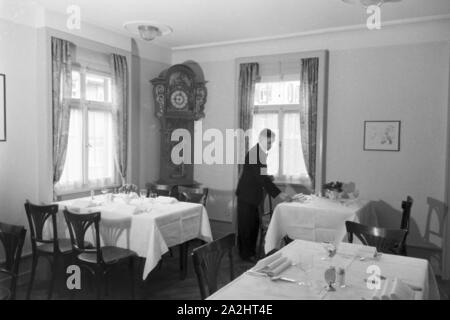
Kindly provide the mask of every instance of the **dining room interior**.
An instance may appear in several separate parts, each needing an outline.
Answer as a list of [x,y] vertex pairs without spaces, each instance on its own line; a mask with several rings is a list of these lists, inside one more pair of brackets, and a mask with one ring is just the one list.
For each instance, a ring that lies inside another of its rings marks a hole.
[[446,300],[450,299],[450,243],[448,211],[450,189],[450,0],[421,0],[151,0],[0,0],[0,300],[404,300]]

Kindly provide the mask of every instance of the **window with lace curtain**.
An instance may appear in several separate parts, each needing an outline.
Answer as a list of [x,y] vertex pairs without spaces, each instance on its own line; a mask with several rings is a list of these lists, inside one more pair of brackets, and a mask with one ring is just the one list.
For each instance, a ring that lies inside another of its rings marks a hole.
[[72,70],[72,99],[70,107],[70,115],[69,138],[65,164],[62,176],[56,187],[61,192],[66,192],[92,188],[99,188],[116,184],[117,175],[114,163],[112,121],[112,82],[110,74],[89,69],[78,65]]
[[272,130],[276,133],[276,139],[267,157],[268,174],[273,175],[277,182],[284,182],[308,184],[309,180],[302,151],[300,131],[300,115],[299,106],[300,80],[292,80],[290,81],[282,81],[260,82],[256,84],[254,100],[253,127],[252,145],[257,143],[259,132],[266,127]]

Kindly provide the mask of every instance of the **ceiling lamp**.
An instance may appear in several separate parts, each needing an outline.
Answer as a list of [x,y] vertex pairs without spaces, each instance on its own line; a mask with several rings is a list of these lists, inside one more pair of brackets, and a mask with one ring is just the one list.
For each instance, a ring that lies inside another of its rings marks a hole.
[[355,4],[359,3],[363,6],[367,7],[373,5],[380,6],[385,3],[395,2],[399,2],[402,0],[342,0],[343,2],[351,4]]
[[173,29],[166,25],[151,21],[131,21],[133,22],[128,22],[124,24],[124,28],[133,34],[146,41],[151,41],[158,37],[170,34]]

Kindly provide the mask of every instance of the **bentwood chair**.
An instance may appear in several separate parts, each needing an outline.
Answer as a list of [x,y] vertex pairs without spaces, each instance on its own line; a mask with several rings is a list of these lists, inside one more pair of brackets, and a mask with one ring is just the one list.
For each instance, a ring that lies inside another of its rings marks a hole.
[[23,226],[19,226],[0,223],[0,242],[3,246],[5,255],[5,262],[0,264],[0,274],[6,274],[10,279],[10,285],[9,290],[0,288],[0,301],[2,299],[15,299],[17,282],[19,273],[19,265],[20,263],[23,245],[25,240],[26,230]]
[[266,207],[266,200],[263,201],[259,207],[259,211],[258,209],[260,223],[259,224],[259,237],[257,254],[259,258],[260,257],[264,256],[264,248],[263,248],[265,236],[267,232],[273,212],[272,197],[266,193],[264,195],[264,199],[267,199],[268,205],[267,210]]
[[[178,200],[181,201],[201,204],[206,208],[208,196],[209,190],[208,188],[199,187],[177,186],[176,192],[178,196]],[[190,241],[180,244],[180,268],[182,272],[181,279],[185,278],[187,274],[188,258],[189,245]]]
[[[101,246],[100,237],[100,227],[101,213],[99,212],[85,214],[75,213],[65,209],[64,214],[69,231],[73,250],[76,255],[76,259],[80,266],[85,269],[95,278],[97,285],[97,299],[100,299],[103,288],[106,292],[107,285],[106,281],[108,276],[115,266],[123,262],[128,262],[130,281],[131,296],[134,298],[134,277],[133,258],[138,255],[134,251],[114,246]],[[85,246],[85,238],[87,230],[92,229],[93,226],[95,245],[92,249]]]
[[208,196],[209,189],[200,187],[199,188],[182,186],[178,186],[177,191],[178,189],[178,200],[188,202],[201,204],[206,207]]
[[[33,204],[27,200],[25,204],[25,208],[29,224],[30,230],[32,250],[32,263],[30,280],[26,298],[29,299],[31,294],[32,289],[39,257],[44,257],[48,259],[51,266],[51,278],[48,291],[48,299],[51,299],[59,265],[63,263],[65,258],[70,256],[72,253],[72,249],[70,239],[64,238],[58,238],[57,217],[58,209],[58,205],[37,205]],[[48,223],[52,234],[50,239],[44,237],[44,230],[47,226]]]
[[377,251],[390,254],[401,254],[399,249],[399,245],[403,242],[407,234],[406,230],[400,229],[388,229],[369,226],[350,221],[346,221],[346,228],[348,235],[348,239],[349,243],[353,242],[354,235],[365,245],[376,247]]
[[402,201],[402,206],[401,204],[402,210],[402,218],[400,226],[400,229],[406,230],[406,235],[404,241],[400,244],[400,248],[399,249],[401,254],[406,256],[407,254],[406,239],[409,232],[410,218],[411,212],[411,208],[413,204],[413,199],[409,196],[408,195],[406,201]]
[[150,196],[150,193],[155,193],[159,196],[173,196],[174,186],[161,184],[149,183],[147,185],[146,183],[147,191],[147,197]]
[[201,298],[203,299],[215,292],[218,288],[218,278],[222,259],[225,254],[227,254],[229,259],[230,277],[232,281],[234,277],[233,249],[235,245],[235,234],[228,234],[227,236],[199,247],[193,250],[192,255],[195,270],[200,290]]

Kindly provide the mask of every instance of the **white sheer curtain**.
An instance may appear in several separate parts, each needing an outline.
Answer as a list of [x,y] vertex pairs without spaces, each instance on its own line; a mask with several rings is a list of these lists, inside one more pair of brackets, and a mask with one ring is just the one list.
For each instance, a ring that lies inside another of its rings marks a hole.
[[279,149],[278,145],[279,137],[278,118],[278,114],[274,112],[270,113],[255,113],[253,116],[253,120],[251,146],[255,145],[258,141],[259,134],[263,129],[268,128],[272,130],[276,135],[276,139],[273,144],[271,149],[268,153],[267,162],[267,171],[269,175],[277,175],[279,168]]
[[284,180],[293,181],[299,181],[303,183],[309,183],[309,178],[303,156],[301,143],[300,128],[299,124],[300,120],[300,116],[298,112],[289,112],[283,114],[283,146],[282,150],[283,154],[282,156],[283,162],[283,171],[282,173]]

